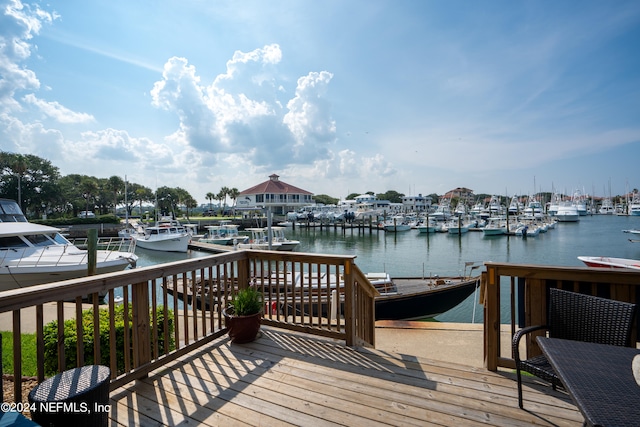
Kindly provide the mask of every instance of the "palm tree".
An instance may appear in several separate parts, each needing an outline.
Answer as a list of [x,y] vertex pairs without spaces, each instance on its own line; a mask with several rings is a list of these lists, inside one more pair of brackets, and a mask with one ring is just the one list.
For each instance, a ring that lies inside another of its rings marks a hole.
[[216,197],[220,204],[220,215],[222,216],[224,208],[223,205],[223,200],[226,200],[226,196],[227,194],[225,190],[226,187],[224,187],[218,192]]
[[233,213],[235,219],[235,212],[236,202],[238,197],[240,193],[238,189],[234,187],[230,189],[228,194],[233,201]]
[[206,194],[206,199],[209,200],[209,209],[211,212],[212,208],[212,202],[216,197],[217,196],[213,194],[215,193],[209,192],[207,193]]

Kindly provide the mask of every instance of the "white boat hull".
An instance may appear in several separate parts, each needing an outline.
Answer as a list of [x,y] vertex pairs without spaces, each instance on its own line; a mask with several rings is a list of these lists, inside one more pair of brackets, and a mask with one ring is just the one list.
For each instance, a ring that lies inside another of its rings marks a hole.
[[486,236],[493,236],[502,235],[506,234],[506,229],[505,227],[495,228],[485,228],[487,227],[483,228],[483,235]]
[[160,240],[154,239],[146,239],[139,237],[136,238],[136,246],[148,250],[172,252],[188,252],[188,245],[190,241],[190,236],[186,234],[183,236],[178,236]]
[[411,229],[411,226],[408,224],[400,224],[396,225],[390,224],[392,225],[384,225],[384,230],[390,232],[398,232],[407,231]]
[[570,213],[566,213],[564,214],[560,212],[555,215],[556,220],[559,222],[578,222],[580,218],[579,217],[579,213],[576,212],[575,214]]
[[[4,266],[0,267],[0,291],[27,287],[36,285],[86,277],[88,272],[86,264],[75,264],[77,265],[59,266]],[[127,259],[123,258],[121,259],[107,262],[97,267],[97,274],[111,273],[123,270],[132,263]]]

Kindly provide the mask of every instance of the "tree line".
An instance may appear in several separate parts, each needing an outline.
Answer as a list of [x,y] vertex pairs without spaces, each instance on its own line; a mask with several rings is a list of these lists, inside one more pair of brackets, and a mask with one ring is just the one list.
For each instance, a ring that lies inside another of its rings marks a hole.
[[[58,168],[49,161],[34,155],[17,154],[0,151],[0,197],[16,200],[28,217],[38,218],[45,214],[53,218],[75,216],[82,211],[94,211],[98,214],[116,213],[117,206],[125,206],[130,216],[135,206],[139,206],[141,215],[143,204],[157,204],[159,211],[164,215],[188,215],[198,204],[188,191],[179,187],[159,187],[156,191],[137,183],[125,182],[123,178],[114,175],[108,178],[98,178],[91,176],[75,174],[62,176]],[[220,200],[230,196],[233,200],[239,195],[238,190],[225,187],[214,198]]]

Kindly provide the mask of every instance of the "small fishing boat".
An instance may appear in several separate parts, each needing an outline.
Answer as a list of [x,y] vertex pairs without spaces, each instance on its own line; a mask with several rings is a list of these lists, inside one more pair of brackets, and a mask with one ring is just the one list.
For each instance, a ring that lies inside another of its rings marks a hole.
[[246,243],[250,237],[239,234],[239,226],[227,220],[222,220],[218,226],[207,226],[208,233],[198,241],[204,243],[208,243],[222,245],[232,245],[235,243]]
[[623,258],[604,257],[588,256],[578,256],[578,259],[590,267],[604,268],[615,269],[627,269],[640,270],[640,260],[627,259]]
[[405,217],[401,215],[395,216],[382,223],[381,225],[384,230],[388,232],[396,232],[407,231],[411,229],[411,224],[407,221]]
[[455,307],[470,296],[476,289],[480,280],[478,276],[464,277],[465,276],[447,277],[409,278],[391,278],[387,275],[378,285],[374,276],[370,280],[379,291],[381,295],[375,299],[375,320],[407,320],[434,317]]
[[273,238],[274,242],[281,244],[276,248],[281,251],[291,251],[297,247],[301,242],[297,240],[289,239],[285,236],[285,227],[272,226],[271,231]]
[[488,222],[484,228],[482,228],[483,236],[487,236],[506,235],[507,233],[507,221],[505,217],[492,217],[494,218],[489,218]]
[[276,242],[273,236],[269,237],[267,232],[267,228],[260,227],[258,228],[247,228],[244,230],[251,233],[251,237],[248,241],[241,243],[237,245],[238,249],[247,249],[270,250],[279,250],[283,243]]

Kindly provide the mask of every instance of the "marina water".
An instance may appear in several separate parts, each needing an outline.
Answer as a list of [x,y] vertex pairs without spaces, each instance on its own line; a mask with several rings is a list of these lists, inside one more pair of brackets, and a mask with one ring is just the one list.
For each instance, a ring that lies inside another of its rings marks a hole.
[[[364,272],[388,272],[391,276],[420,277],[455,275],[464,274],[465,262],[483,262],[487,261],[526,264],[568,266],[585,266],[576,257],[581,256],[603,256],[636,259],[640,259],[640,244],[628,241],[638,236],[622,232],[628,229],[640,229],[640,216],[593,215],[581,217],[578,223],[558,223],[555,228],[535,237],[504,236],[484,237],[482,232],[470,232],[459,235],[445,233],[421,234],[416,230],[394,233],[364,229],[347,229],[328,227],[322,229],[301,227],[287,231],[287,237],[302,242],[296,251],[309,253],[354,255],[356,264]],[[482,323],[482,306],[477,303],[479,297],[474,294],[453,309],[436,317],[438,321],[451,322]],[[137,265],[142,266],[210,255],[206,253],[191,250],[186,254],[157,252],[137,249],[136,254],[140,257]]]

